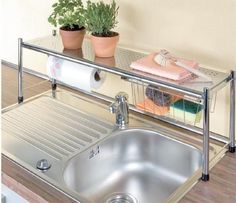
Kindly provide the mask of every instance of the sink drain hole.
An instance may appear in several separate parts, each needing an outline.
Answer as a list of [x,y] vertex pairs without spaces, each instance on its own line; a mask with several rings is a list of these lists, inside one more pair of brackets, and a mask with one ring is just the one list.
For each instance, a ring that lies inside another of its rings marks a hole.
[[138,203],[136,199],[131,195],[129,194],[121,193],[119,194],[114,194],[109,197],[106,202],[107,203]]

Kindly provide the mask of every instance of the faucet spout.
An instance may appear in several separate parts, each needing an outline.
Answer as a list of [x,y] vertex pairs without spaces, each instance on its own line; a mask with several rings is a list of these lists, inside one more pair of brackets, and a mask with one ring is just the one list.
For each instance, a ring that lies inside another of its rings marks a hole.
[[110,112],[116,114],[116,125],[120,126],[118,127],[123,127],[129,123],[129,112],[128,95],[126,93],[122,92],[121,92],[117,94],[115,98],[115,102],[110,105]]

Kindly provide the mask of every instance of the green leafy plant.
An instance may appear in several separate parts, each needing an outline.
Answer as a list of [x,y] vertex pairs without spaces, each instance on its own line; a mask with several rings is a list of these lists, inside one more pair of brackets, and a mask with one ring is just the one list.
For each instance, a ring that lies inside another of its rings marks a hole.
[[118,12],[119,7],[117,7],[115,1],[113,0],[111,4],[107,4],[102,1],[94,3],[89,0],[87,2],[87,8],[85,12],[85,22],[86,30],[91,31],[92,35],[104,37],[117,35],[117,33],[111,31],[116,25],[118,23],[116,19]]
[[52,14],[48,17],[48,22],[55,26],[60,25],[61,29],[68,30],[76,30],[83,29],[85,24],[84,14],[85,10],[83,4],[81,0],[58,0],[58,2],[52,5],[53,10]]

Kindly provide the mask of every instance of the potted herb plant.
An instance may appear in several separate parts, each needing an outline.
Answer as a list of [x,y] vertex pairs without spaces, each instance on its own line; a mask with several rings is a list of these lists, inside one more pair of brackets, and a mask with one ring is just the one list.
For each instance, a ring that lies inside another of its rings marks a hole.
[[85,24],[84,16],[84,12],[85,10],[83,5],[82,0],[58,0],[58,2],[53,4],[52,6],[53,10],[52,14],[48,17],[48,22],[55,26],[60,25],[60,35],[61,35],[64,48],[69,49],[77,49],[81,48],[85,33],[84,22]]
[[116,32],[112,31],[113,27],[114,29],[117,23],[118,23],[116,19],[118,12],[119,7],[117,7],[115,2],[114,0],[109,4],[107,4],[102,1],[101,1],[94,3],[89,0],[87,2],[87,8],[85,12],[85,22],[86,30],[90,31],[92,36],[91,37],[92,44],[95,52],[95,55],[99,57],[110,57],[114,56],[116,45],[119,39],[119,34]]

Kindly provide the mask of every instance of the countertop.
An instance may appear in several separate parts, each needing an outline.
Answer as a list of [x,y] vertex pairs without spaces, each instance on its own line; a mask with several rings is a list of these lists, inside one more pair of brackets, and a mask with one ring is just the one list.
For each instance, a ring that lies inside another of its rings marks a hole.
[[[210,171],[210,182],[205,182],[199,181],[185,197],[180,201],[181,203],[188,202],[215,202],[213,203],[222,202],[236,202],[236,155],[234,154],[227,153],[225,157]],[[47,202],[75,202],[69,198],[49,185],[38,178],[34,176],[25,170],[17,164],[2,156],[2,173],[12,178],[41,197]],[[4,107],[16,102],[16,94],[14,94],[14,90],[16,93],[16,70],[9,68],[3,66],[2,71],[3,83],[2,104]],[[25,91],[26,98],[37,94],[50,88],[50,84],[47,82],[35,77],[29,76],[31,75],[26,75],[25,86],[26,86]],[[38,84],[36,89],[35,86],[36,82]]]

